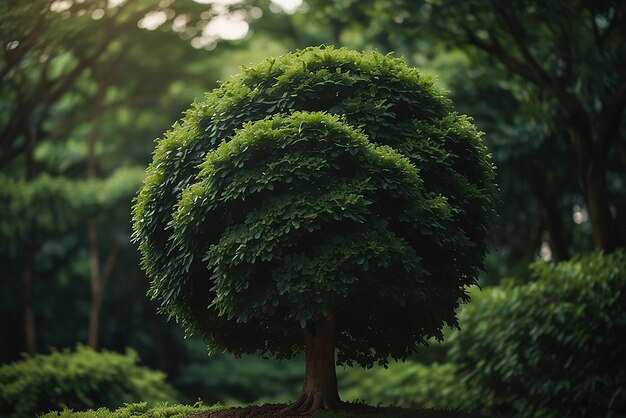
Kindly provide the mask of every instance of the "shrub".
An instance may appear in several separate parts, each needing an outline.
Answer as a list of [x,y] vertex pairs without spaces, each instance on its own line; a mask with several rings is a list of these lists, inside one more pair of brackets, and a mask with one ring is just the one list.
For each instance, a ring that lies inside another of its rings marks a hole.
[[500,288],[485,289],[481,295],[473,295],[471,304],[467,305],[460,314],[462,331],[452,337],[450,354],[467,386],[478,389],[481,407],[507,415],[532,416],[614,416],[626,413],[626,370],[623,365],[626,354],[626,252],[619,251],[610,255],[590,255],[554,265],[538,261],[532,265],[533,282],[521,285],[512,282]]
[[24,417],[53,410],[68,409],[85,409],[97,407],[115,408],[125,403],[144,401],[150,402],[175,400],[175,391],[165,381],[165,374],[137,365],[138,359],[136,352],[128,349],[125,354],[106,352],[95,352],[86,346],[78,346],[75,351],[54,351],[48,355],[40,355],[0,367],[0,416]]

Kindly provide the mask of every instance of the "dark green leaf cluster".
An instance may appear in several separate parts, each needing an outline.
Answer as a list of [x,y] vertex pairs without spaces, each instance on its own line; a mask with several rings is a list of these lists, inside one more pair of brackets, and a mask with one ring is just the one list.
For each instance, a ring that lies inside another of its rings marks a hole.
[[542,262],[535,263],[532,268],[535,279],[532,283],[487,289],[480,295],[473,295],[472,302],[464,308],[460,316],[463,331],[455,335],[452,343],[451,358],[456,363],[468,386],[478,389],[482,405],[487,409],[509,416],[547,417],[562,416],[622,416],[626,411],[626,372],[624,368],[624,348],[623,337],[626,333],[626,252],[618,251],[610,255],[590,255],[553,265]]
[[159,401],[171,401],[175,399],[175,390],[166,383],[164,374],[138,365],[138,355],[130,349],[124,354],[108,352],[96,352],[85,346],[78,346],[75,351],[55,351],[48,355],[39,355],[0,367],[0,415],[12,418],[30,417],[53,410],[70,409],[85,409],[97,407],[113,408],[121,406],[125,403],[144,401],[152,403]]
[[493,215],[493,169],[480,136],[467,117],[457,115],[433,82],[394,57],[318,46],[289,54],[248,69],[207,95],[207,100],[193,105],[182,122],[176,124],[159,143],[134,209],[134,239],[140,243],[144,267],[152,280],[150,294],[161,301],[164,311],[180,320],[188,332],[200,334],[213,347],[240,354],[253,351],[287,358],[302,349],[302,327],[311,326],[322,316],[334,316],[337,324],[336,338],[339,362],[368,366],[391,358],[404,359],[429,337],[441,338],[442,325],[456,326],[454,310],[466,296],[464,287],[474,282],[485,253],[486,228]]

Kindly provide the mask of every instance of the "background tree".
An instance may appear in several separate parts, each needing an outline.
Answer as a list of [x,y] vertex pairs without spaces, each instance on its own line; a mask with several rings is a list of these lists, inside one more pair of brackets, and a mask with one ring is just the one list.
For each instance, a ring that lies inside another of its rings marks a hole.
[[[454,113],[441,91],[400,60],[373,53],[364,54],[329,48],[311,48],[254,66],[212,92],[160,141],[134,210],[135,239],[140,243],[144,267],[152,280],[151,294],[160,300],[165,311],[180,320],[188,333],[201,335],[213,349],[224,349],[237,354],[256,352],[286,359],[303,350],[307,353],[304,389],[292,409],[335,409],[339,406],[334,365],[335,346],[339,363],[367,366],[386,364],[389,358],[405,359],[430,338],[441,339],[443,325],[456,326],[454,310],[466,296],[464,286],[474,282],[484,259],[487,224],[493,216],[493,170],[479,135],[467,118]],[[327,116],[321,110],[344,117]]]
[[423,2],[405,1],[379,2],[374,0],[366,2],[331,2],[332,15],[351,22],[359,22],[370,30],[372,37],[386,39],[389,25],[395,27],[404,43],[415,43],[427,36],[464,47],[476,48],[527,84],[544,91],[545,107],[554,107],[555,119],[551,122],[557,133],[553,138],[563,140],[576,159],[573,174],[578,180],[584,195],[592,228],[595,247],[609,252],[623,245],[623,225],[617,221],[614,212],[623,212],[623,199],[619,190],[608,190],[606,175],[617,163],[618,174],[624,170],[623,152],[624,140],[620,131],[626,100],[626,70],[623,57],[626,53],[624,38],[626,6],[620,1],[589,2],[585,1],[529,2],[513,2],[505,3],[489,0],[474,0],[461,3],[446,0]]
[[[189,41],[204,36],[198,29],[226,11],[189,1],[172,4],[137,1],[102,1],[78,2],[69,1],[5,2],[0,5],[0,41],[3,46],[0,58],[0,89],[3,97],[0,104],[0,165],[6,190],[3,194],[6,211],[20,216],[2,219],[7,231],[18,229],[30,231],[30,235],[6,235],[3,268],[8,278],[6,286],[12,293],[18,289],[22,296],[24,340],[29,353],[37,352],[36,336],[37,298],[34,294],[44,286],[52,294],[65,283],[56,282],[57,278],[70,276],[80,281],[83,267],[88,267],[90,293],[88,331],[83,338],[94,348],[99,345],[100,315],[106,285],[115,274],[119,259],[137,265],[137,257],[128,242],[131,191],[137,187],[141,173],[132,167],[148,163],[151,140],[133,140],[154,137],[166,128],[161,118],[164,113],[176,118],[198,91],[210,88],[219,76],[214,63],[207,63],[206,50],[193,48]],[[119,192],[103,187],[100,195],[87,193],[95,202],[85,202],[83,184],[117,184]],[[5,350],[15,357],[23,345],[11,343]],[[144,52],[158,47],[168,58]],[[80,293],[70,296],[73,301],[83,300]],[[43,308],[49,318],[55,315],[49,308]],[[106,196],[113,197],[107,206],[103,203]],[[57,219],[64,207],[68,214]],[[180,86],[180,79],[186,79],[187,86]],[[81,210],[86,205],[99,210]],[[197,64],[180,66],[179,62]],[[73,222],[65,222],[61,219],[72,218]],[[50,344],[44,337],[43,346]],[[83,316],[75,312],[72,318]],[[76,236],[81,230],[85,237]],[[161,115],[155,117],[155,108]]]

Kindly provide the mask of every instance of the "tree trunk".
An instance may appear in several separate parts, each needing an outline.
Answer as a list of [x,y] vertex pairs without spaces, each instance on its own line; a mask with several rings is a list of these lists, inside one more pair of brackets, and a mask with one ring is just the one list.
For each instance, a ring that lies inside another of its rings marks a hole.
[[[33,356],[37,353],[36,340],[36,332],[34,316],[33,298],[34,276],[34,262],[37,244],[32,242],[24,246],[24,268],[22,276],[22,280],[24,296],[24,324],[26,348],[29,355]],[[25,160],[26,180],[31,181],[35,176],[36,167],[34,157],[34,151],[41,122],[33,124],[29,130],[27,135]]]
[[593,137],[593,130],[591,124],[585,121],[585,114],[571,115],[569,122],[571,125],[569,138],[577,156],[579,182],[583,191],[591,225],[595,249],[609,254],[621,246],[622,240],[617,223],[613,217],[610,208],[610,202],[606,178],[606,169],[608,154],[608,149],[605,144],[598,141],[594,142],[591,138]]
[[341,408],[341,402],[338,392],[335,363],[334,318],[321,318],[315,324],[315,330],[304,329],[305,343],[305,377],[302,391],[298,400],[286,409],[291,412],[306,413],[321,409],[334,410]]
[[535,170],[526,174],[526,177],[529,178],[532,189],[544,220],[549,234],[549,244],[552,255],[552,259],[557,262],[569,259],[569,255],[567,247],[567,241],[560,212],[554,194],[550,189],[545,176],[540,170]]
[[87,224],[90,271],[91,297],[88,334],[88,344],[92,349],[96,350],[98,346],[99,324],[99,319],[102,300],[102,284],[100,272],[97,227],[96,220],[92,218],[88,220]]
[[570,258],[567,247],[567,243],[561,217],[561,213],[559,212],[554,204],[542,203],[543,210],[549,235],[549,243],[552,254],[552,258],[556,262],[564,261]]
[[592,228],[593,237],[596,250],[608,253],[615,251],[621,244],[621,238],[619,229],[610,211],[610,205],[606,180],[606,171],[604,165],[592,160],[585,167],[581,174],[586,203]]
[[[92,349],[97,350],[99,330],[99,320],[103,290],[100,266],[97,223],[95,217],[87,219],[88,248],[90,269],[91,300],[89,317],[88,344]],[[98,140],[100,132],[101,114],[101,106],[108,86],[102,82],[98,84],[98,89],[95,98],[95,110],[88,142],[87,147],[87,179],[94,180],[97,175],[97,169],[96,144]]]
[[36,334],[33,307],[33,273],[34,251],[33,246],[28,246],[25,251],[25,255],[24,268],[22,278],[24,297],[24,324],[26,348],[29,355],[33,356],[37,353],[36,344]]

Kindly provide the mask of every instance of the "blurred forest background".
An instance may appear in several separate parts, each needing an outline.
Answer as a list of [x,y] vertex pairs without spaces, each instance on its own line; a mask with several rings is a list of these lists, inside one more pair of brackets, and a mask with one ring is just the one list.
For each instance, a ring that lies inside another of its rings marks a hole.
[[[185,339],[176,323],[157,313],[157,306],[146,297],[148,282],[140,268],[138,250],[130,242],[130,208],[154,149],[154,143],[193,101],[247,64],[311,45],[327,44],[400,55],[427,74],[436,74],[460,113],[472,115],[494,157],[501,193],[500,216],[492,233],[491,248],[480,283],[485,291],[471,291],[479,304],[499,290],[514,303],[516,289],[555,272],[534,261],[561,262],[580,273],[581,263],[590,266],[592,278],[602,276],[594,258],[577,258],[595,251],[620,254],[626,238],[626,34],[625,5],[619,1],[557,1],[334,0],[2,0],[0,8],[0,365],[15,362],[25,353],[32,355],[84,344],[96,349],[123,353],[129,347],[138,353],[141,364],[164,372],[174,389],[166,395],[182,401],[228,402],[283,401],[297,397],[304,367],[300,358],[286,363],[250,357],[235,359],[225,354],[207,355],[206,345],[193,338]],[[421,349],[411,363],[392,365],[388,371],[339,369],[343,398],[379,402],[434,405],[458,383],[454,350],[448,348],[460,338],[451,331],[451,341]],[[623,255],[609,260],[622,278],[626,272]],[[433,386],[411,394],[412,387],[426,381]],[[548,301],[536,299],[541,306],[552,306]]]

